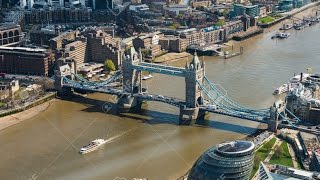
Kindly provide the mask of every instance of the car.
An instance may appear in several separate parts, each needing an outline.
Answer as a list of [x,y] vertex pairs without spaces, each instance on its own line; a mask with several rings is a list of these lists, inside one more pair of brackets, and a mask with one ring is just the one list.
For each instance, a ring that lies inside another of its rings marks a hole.
[[214,110],[218,108],[217,107],[216,105],[206,105],[206,109],[210,110]]
[[164,96],[163,95],[159,95],[156,97],[163,99],[164,99]]
[[154,97],[151,95],[146,96],[149,98],[150,98]]

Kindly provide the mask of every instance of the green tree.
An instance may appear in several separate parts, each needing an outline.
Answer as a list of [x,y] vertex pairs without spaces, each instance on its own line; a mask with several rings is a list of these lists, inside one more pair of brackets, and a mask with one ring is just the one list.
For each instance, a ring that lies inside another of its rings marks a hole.
[[114,64],[112,60],[109,59],[105,61],[104,65],[106,70],[111,71],[115,71],[116,69]]

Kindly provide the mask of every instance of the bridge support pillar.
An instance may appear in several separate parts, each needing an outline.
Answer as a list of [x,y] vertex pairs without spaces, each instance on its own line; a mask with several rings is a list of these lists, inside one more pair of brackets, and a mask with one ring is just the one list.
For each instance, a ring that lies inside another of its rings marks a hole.
[[179,125],[189,125],[191,122],[192,121],[197,119],[199,114],[199,109],[198,107],[194,108],[192,108],[180,107],[179,120]]
[[69,96],[73,94],[72,90],[70,89],[72,88],[67,87],[63,87],[63,89],[62,87],[60,91],[58,91],[58,95],[61,96]]
[[68,96],[72,94],[72,92],[71,88],[67,87],[64,87],[62,81],[62,77],[60,75],[56,75],[56,78],[54,83],[55,89],[56,89],[59,96]]
[[139,111],[141,108],[142,102],[135,97],[133,97],[128,95],[126,96],[121,96],[117,103],[118,112],[122,112]]

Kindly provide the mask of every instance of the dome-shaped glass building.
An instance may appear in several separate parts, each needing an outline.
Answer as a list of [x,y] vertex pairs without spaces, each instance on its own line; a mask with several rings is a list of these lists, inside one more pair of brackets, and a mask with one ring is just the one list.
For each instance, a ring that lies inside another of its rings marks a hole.
[[190,171],[188,176],[188,180],[249,180],[254,161],[254,152],[255,146],[252,142],[239,140],[240,141],[235,141],[223,143],[213,147],[206,151],[195,163]]

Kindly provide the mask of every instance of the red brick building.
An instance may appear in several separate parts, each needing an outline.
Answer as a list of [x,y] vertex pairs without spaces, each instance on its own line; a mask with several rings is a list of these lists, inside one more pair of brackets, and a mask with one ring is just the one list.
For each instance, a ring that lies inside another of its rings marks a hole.
[[16,74],[37,75],[48,76],[51,70],[52,72],[53,70],[53,63],[54,59],[52,56],[52,54],[47,51],[43,49],[36,49],[17,47],[0,47],[0,72],[12,74]]

